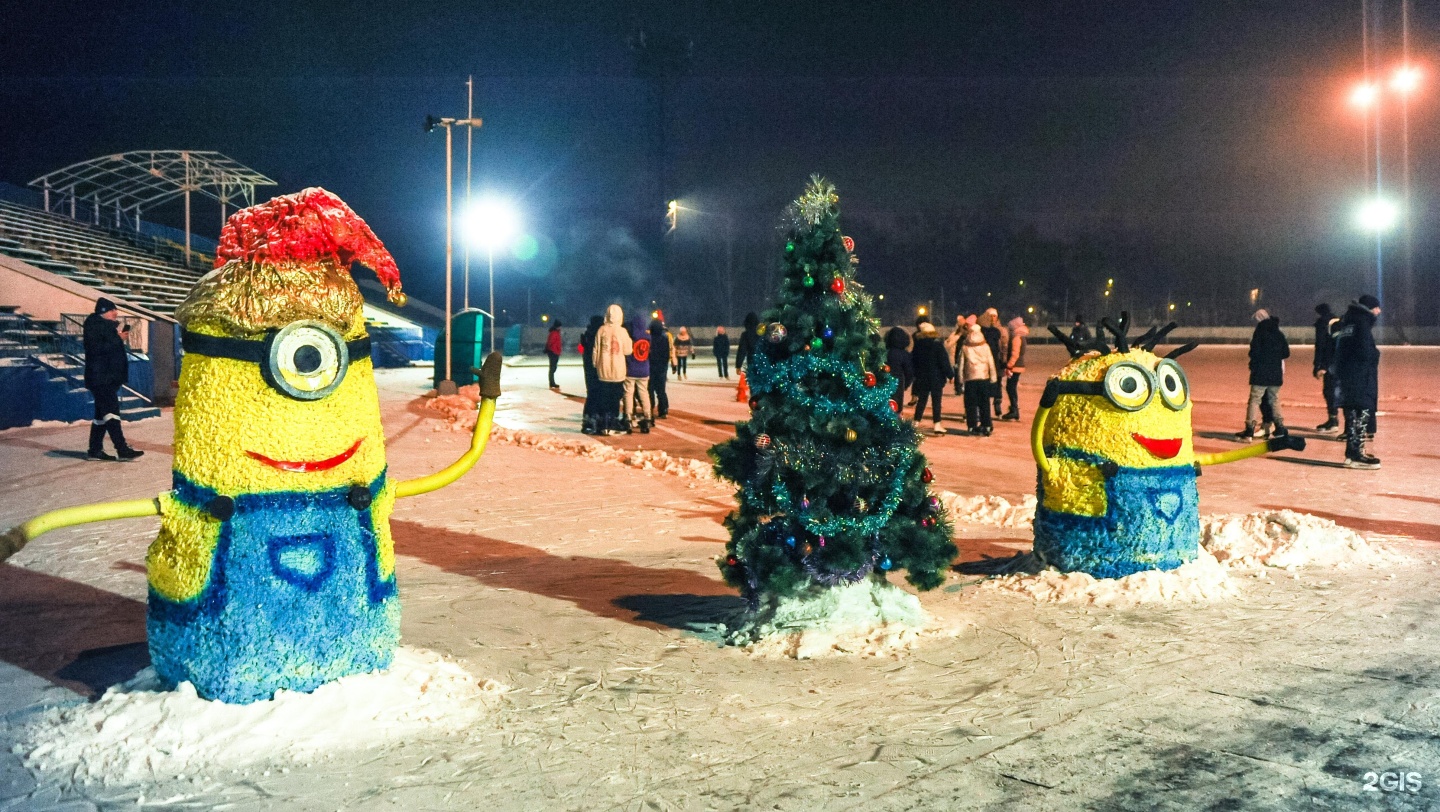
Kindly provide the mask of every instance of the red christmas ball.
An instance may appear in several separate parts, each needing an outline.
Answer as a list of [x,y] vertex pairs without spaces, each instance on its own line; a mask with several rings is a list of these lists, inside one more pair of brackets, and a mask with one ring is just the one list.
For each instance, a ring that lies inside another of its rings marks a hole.
[[926,517],[921,520],[920,524],[924,527],[929,528],[935,526],[936,523],[934,519],[930,517]]
[[842,242],[847,252],[848,251],[853,251],[855,244],[854,239],[847,235],[842,237]]
[[933,475],[930,469],[927,467],[922,470],[921,477],[922,482],[927,484],[933,481]]
[[837,275],[833,280],[830,286],[831,290],[838,295],[843,293],[845,289],[845,283],[843,278]]
[[901,406],[896,400],[892,399],[888,402],[890,407],[897,415],[901,410]]
[[757,408],[759,404],[758,398],[751,398],[749,401],[749,407],[753,410]]
[[726,564],[732,567],[737,566],[739,562],[738,557],[731,555],[726,558]]
[[867,371],[864,375],[863,379],[865,387],[874,387],[877,381],[876,376],[871,372]]
[[771,437],[767,434],[760,434],[755,438],[754,443],[757,449],[765,450],[769,448],[772,442]]
[[891,370],[890,365],[886,364],[881,366],[881,372],[889,374]]

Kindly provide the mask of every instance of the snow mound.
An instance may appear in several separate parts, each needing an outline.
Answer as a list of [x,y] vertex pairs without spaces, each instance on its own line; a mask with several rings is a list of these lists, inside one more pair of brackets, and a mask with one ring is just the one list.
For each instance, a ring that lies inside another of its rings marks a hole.
[[1029,554],[1021,556],[1010,566],[1013,573],[986,581],[982,587],[1029,595],[1039,602],[1072,603],[1110,608],[1123,608],[1145,604],[1164,604],[1177,603],[1196,604],[1209,603],[1235,595],[1237,590],[1225,567],[1203,547],[1195,560],[1170,571],[1145,571],[1114,579],[1097,578],[1085,573],[1064,573],[1052,568],[1044,568]]
[[1396,563],[1406,560],[1403,556],[1371,544],[1354,531],[1327,519],[1288,510],[1281,510],[1238,515],[1219,515],[1202,517],[1201,545],[1226,567],[1240,568],[1271,567],[1289,569],[1309,565],[1325,565],[1343,568],[1357,563],[1370,564]]
[[1008,528],[1032,526],[1037,501],[1033,495],[1026,494],[1017,505],[1000,496],[964,496],[948,491],[941,491],[937,494],[953,523],[980,524]]
[[[551,453],[679,476],[686,479],[712,481],[716,478],[710,462],[674,456],[660,450],[625,450],[583,437],[560,435],[494,426],[491,435],[492,441]],[[459,394],[428,398],[423,407],[446,417],[450,430],[468,432],[473,430],[477,418],[478,386],[460,387]]]
[[746,617],[728,635],[727,643],[741,647],[752,656],[804,659],[835,655],[881,656],[897,654],[912,647],[931,621],[915,596],[891,584],[871,578],[852,584],[821,589],[790,598],[782,598]]
[[343,678],[309,694],[281,691],[274,699],[245,706],[201,699],[188,681],[173,691],[163,691],[153,670],[147,668],[129,682],[111,688],[96,702],[47,709],[20,729],[14,749],[32,770],[65,775],[87,783],[130,784],[269,763],[278,764],[457,732],[474,724],[487,710],[488,700],[509,689],[490,680],[479,680],[457,664],[429,651],[400,647],[389,670]]

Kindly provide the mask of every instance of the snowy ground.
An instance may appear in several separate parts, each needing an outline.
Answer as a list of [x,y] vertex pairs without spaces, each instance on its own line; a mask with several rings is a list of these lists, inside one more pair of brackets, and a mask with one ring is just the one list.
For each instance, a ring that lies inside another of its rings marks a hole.
[[[399,503],[394,519],[404,611],[405,669],[332,696],[290,697],[243,719],[183,697],[144,694],[144,550],[156,527],[148,519],[56,531],[0,568],[0,811],[20,809],[782,809],[1423,809],[1440,806],[1439,476],[1440,397],[1428,389],[1440,349],[1386,348],[1378,472],[1339,469],[1341,444],[1320,438],[1305,452],[1208,469],[1200,481],[1202,512],[1213,517],[1223,590],[1118,603],[1111,593],[1056,603],[1043,575],[989,577],[997,562],[1029,548],[1025,498],[1035,482],[1021,424],[999,424],[993,438],[951,436],[924,441],[939,488],[953,493],[962,561],[946,585],[919,598],[933,626],[881,656],[772,657],[716,644],[718,623],[741,603],[716,577],[731,493],[695,463],[747,410],[703,363],[688,383],[671,382],[672,413],[652,434],[593,441],[578,434],[580,368],[561,368],[562,395],[547,391],[540,367],[507,367],[498,436],[477,470],[453,488]],[[152,495],[168,486],[170,414],[126,428],[147,457],[130,465],[83,462],[84,426],[42,426],[0,432],[0,527],[54,506]],[[438,468],[462,451],[467,437],[423,404],[424,375],[406,370],[381,374],[392,474],[404,478]],[[1212,347],[1187,355],[1200,448],[1230,447],[1220,435],[1240,427],[1244,390],[1243,348]],[[1303,348],[1282,396],[1291,425],[1309,427],[1323,419]],[[1061,363],[1053,348],[1036,348],[1021,393],[1032,408],[1045,374]],[[1388,791],[1387,772],[1418,774],[1418,792]],[[1343,550],[1306,547],[1327,521],[1324,539],[1350,538]],[[1289,507],[1306,518],[1243,521],[1228,514],[1282,514]],[[1271,566],[1241,544],[1259,529]]]

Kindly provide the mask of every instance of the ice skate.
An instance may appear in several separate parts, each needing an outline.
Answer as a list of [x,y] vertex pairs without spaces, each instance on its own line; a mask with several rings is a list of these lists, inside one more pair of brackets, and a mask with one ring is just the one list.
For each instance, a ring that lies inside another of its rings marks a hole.
[[1341,430],[1340,424],[1334,416],[1328,418],[1325,422],[1315,427],[1315,431],[1326,434],[1339,434]]
[[1235,435],[1236,440],[1242,442],[1253,442],[1256,438],[1256,424],[1247,422],[1243,430]]
[[941,436],[949,434],[941,421],[932,421],[931,428],[932,435]]

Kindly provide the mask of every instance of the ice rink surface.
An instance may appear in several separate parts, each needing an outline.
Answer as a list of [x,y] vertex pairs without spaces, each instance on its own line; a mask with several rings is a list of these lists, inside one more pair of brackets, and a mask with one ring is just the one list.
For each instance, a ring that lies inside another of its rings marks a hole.
[[[394,518],[406,647],[445,656],[498,694],[468,726],[407,738],[359,735],[321,755],[287,751],[281,729],[273,755],[239,757],[225,747],[161,753],[142,730],[112,738],[128,769],[114,774],[94,751],[83,764],[34,757],[57,706],[79,706],[146,667],[144,554],[157,522],[139,519],[63,530],[41,538],[0,568],[0,809],[692,809],[1017,810],[1426,809],[1440,807],[1440,568],[1440,388],[1440,348],[1383,348],[1378,472],[1342,469],[1342,443],[1314,437],[1308,450],[1208,469],[1200,479],[1201,513],[1241,513],[1286,508],[1332,520],[1407,558],[1402,563],[1237,571],[1237,593],[1221,601],[1117,608],[1051,603],[981,586],[982,576],[959,571],[920,599],[937,626],[899,653],[800,660],[757,656],[715,644],[712,624],[742,603],[716,573],[733,493],[720,482],[616,462],[616,457],[493,441],[480,465],[455,487],[398,503]],[[145,458],[130,464],[84,462],[85,424],[0,431],[0,527],[57,506],[151,496],[169,487],[171,417],[126,426]],[[1057,348],[1035,346],[1021,386],[1023,422],[998,423],[993,437],[944,436],[923,441],[940,489],[1019,501],[1035,487],[1025,436],[1044,378],[1064,362]],[[609,447],[700,460],[749,410],[701,358],[687,382],[670,381],[671,415],[652,432],[605,439]],[[462,452],[468,437],[425,407],[423,370],[380,372],[391,476],[406,478],[440,468]],[[1204,347],[1186,356],[1199,450],[1227,449],[1244,419],[1244,347]],[[540,366],[507,367],[498,424],[590,444],[579,432],[580,367],[561,367],[562,393],[548,391]],[[1297,348],[1281,395],[1288,423],[1301,435],[1325,418],[1306,348]],[[1029,529],[983,522],[957,528],[962,563],[1004,557],[1029,547]],[[947,424],[959,429],[959,398],[946,398]]]

